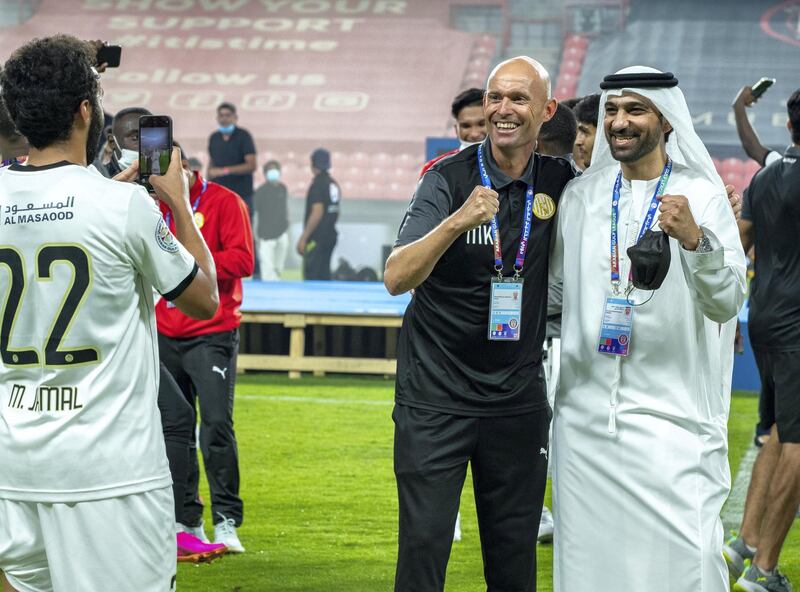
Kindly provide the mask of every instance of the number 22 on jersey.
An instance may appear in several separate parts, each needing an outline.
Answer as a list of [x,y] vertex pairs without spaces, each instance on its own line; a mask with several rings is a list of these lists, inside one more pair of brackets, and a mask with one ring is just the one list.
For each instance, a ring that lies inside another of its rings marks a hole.
[[[0,357],[4,365],[17,367],[38,366],[42,363],[39,351],[44,350],[44,367],[70,367],[75,365],[97,363],[99,359],[98,349],[90,347],[63,349],[59,347],[69,329],[92,283],[91,258],[81,246],[73,244],[48,244],[40,247],[36,255],[36,281],[52,281],[53,268],[59,265],[69,265],[72,269],[71,280],[48,334],[43,344],[31,344],[30,348],[10,349],[10,343],[12,334],[26,290],[25,262],[21,253],[12,246],[0,246],[0,274],[4,269],[11,276],[4,304],[0,325]],[[44,346],[37,349],[37,345]]]

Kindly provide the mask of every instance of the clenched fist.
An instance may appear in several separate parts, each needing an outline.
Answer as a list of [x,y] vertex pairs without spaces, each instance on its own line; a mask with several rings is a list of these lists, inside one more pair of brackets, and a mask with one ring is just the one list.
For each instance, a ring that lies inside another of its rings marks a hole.
[[499,200],[497,191],[481,186],[476,186],[468,198],[455,214],[457,221],[462,233],[471,230],[491,220],[495,215],[499,208]]
[[679,241],[686,250],[695,250],[703,233],[696,223],[689,207],[688,199],[682,195],[663,195],[658,198],[660,202],[658,222],[661,230],[671,237]]

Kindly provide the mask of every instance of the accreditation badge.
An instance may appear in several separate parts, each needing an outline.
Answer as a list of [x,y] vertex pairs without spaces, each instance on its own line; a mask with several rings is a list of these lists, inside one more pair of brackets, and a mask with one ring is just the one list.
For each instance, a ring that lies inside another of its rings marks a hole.
[[520,337],[520,331],[522,307],[522,296],[523,282],[521,278],[501,278],[493,277],[491,281],[491,295],[488,334],[488,339],[494,341],[518,341]]
[[598,352],[608,354],[622,356],[628,356],[632,331],[633,313],[634,306],[625,298],[610,296],[606,298],[602,320],[599,339]]
[[194,220],[199,230],[203,227],[205,220],[204,214],[201,212],[195,212],[194,215]]

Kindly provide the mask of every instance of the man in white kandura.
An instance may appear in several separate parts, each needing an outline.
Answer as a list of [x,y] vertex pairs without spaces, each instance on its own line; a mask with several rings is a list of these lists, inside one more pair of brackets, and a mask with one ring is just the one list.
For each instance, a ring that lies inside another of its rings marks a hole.
[[[723,530],[719,515],[731,485],[727,456],[727,429],[735,320],[745,296],[745,262],[733,214],[709,154],[694,131],[686,101],[672,74],[636,65],[603,80],[597,136],[589,169],[566,188],[562,201],[551,273],[564,281],[561,382],[555,400],[553,438],[555,533],[554,584],[555,592],[727,592],[727,570],[722,554]],[[631,261],[627,251],[643,234],[653,257],[633,257],[635,288],[630,277]],[[648,228],[664,235],[644,235]]]

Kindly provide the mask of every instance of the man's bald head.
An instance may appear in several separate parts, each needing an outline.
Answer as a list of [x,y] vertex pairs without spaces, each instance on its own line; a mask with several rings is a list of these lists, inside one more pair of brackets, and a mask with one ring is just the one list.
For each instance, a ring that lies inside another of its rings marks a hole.
[[555,113],[557,105],[556,101],[550,97],[550,83],[548,73],[540,63],[528,57],[517,57],[503,62],[494,68],[487,81],[486,93],[484,99],[484,110],[492,146],[502,151],[511,151],[519,149],[524,153],[532,152],[542,123],[549,120]]
[[489,75],[487,82],[487,90],[488,90],[494,77],[501,75],[515,75],[530,76],[535,84],[543,84],[547,99],[551,99],[551,86],[550,77],[548,72],[541,63],[534,59],[527,56],[518,56],[504,61],[498,64]]

